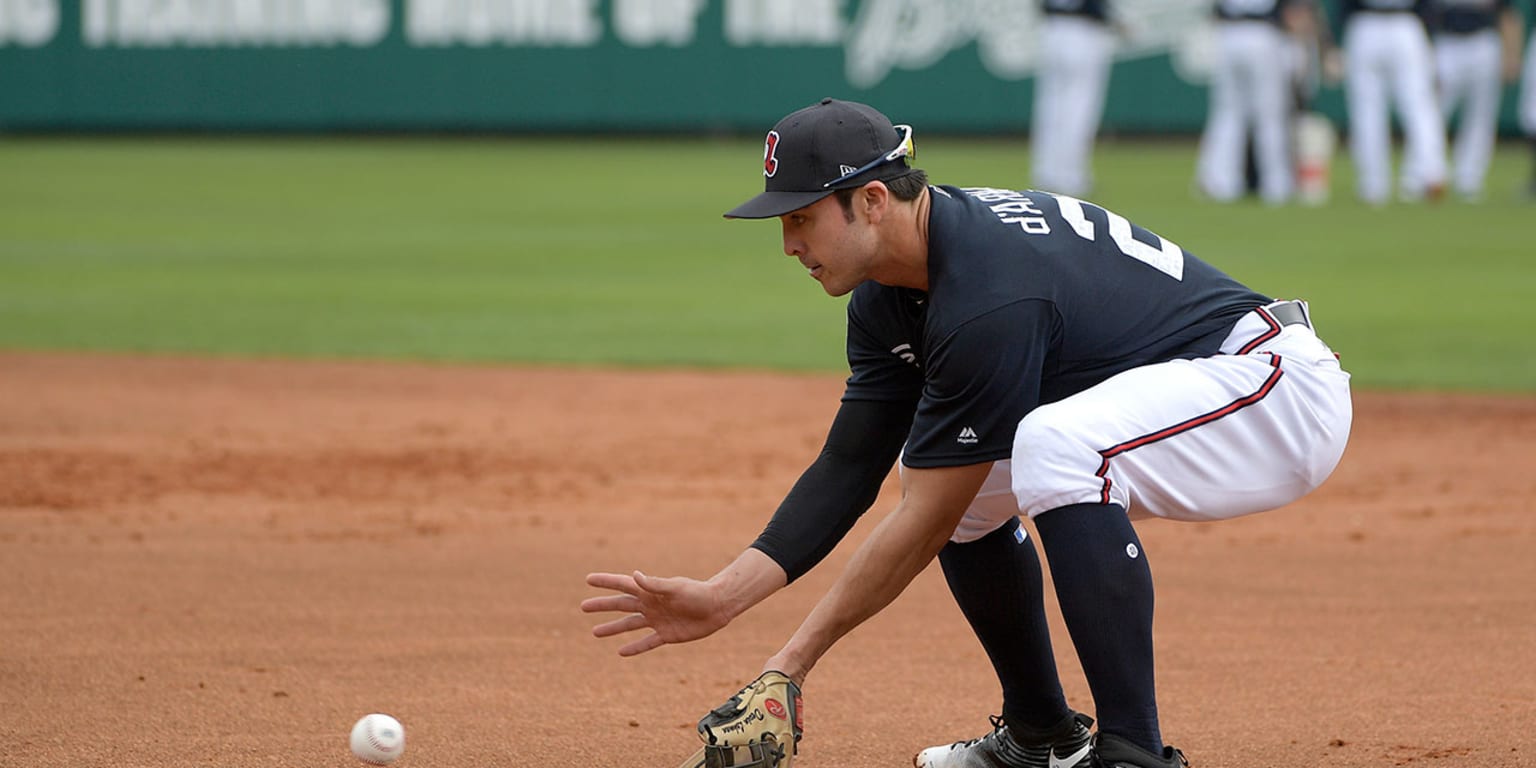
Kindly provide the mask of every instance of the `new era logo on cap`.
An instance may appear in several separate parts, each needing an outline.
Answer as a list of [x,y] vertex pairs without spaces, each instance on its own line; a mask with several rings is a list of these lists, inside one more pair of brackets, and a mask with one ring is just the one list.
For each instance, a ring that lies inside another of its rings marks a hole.
[[783,117],[765,137],[763,159],[765,191],[724,214],[728,218],[773,218],[816,202],[838,189],[856,187],[875,179],[886,180],[910,173],[906,160],[913,155],[911,126],[894,126],[887,117],[867,105],[828,98]]

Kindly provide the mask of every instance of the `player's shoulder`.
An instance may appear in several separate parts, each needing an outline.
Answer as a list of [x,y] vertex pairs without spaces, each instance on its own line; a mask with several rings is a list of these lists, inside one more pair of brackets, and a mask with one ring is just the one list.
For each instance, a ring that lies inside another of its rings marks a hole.
[[867,280],[854,288],[850,294],[847,305],[850,316],[887,313],[913,303],[921,304],[924,297],[923,293],[913,289],[883,285],[873,280]]
[[1039,190],[1003,188],[987,186],[964,186],[934,185],[930,187],[933,194],[933,209],[937,215],[956,215],[960,211],[968,211],[975,215],[984,211],[991,216],[1004,217],[1014,214],[1027,214],[1044,215],[1046,211],[1058,210],[1057,197],[1051,193]]
[[933,208],[935,212],[931,221],[930,236],[937,239],[940,248],[958,240],[970,244],[1009,244],[1013,247],[1060,249],[1065,246],[1058,242],[1049,246],[1045,244],[1066,238],[1071,243],[1075,241],[1069,235],[1082,225],[1075,220],[1083,217],[1084,207],[1099,208],[1068,197],[1041,190],[969,186],[937,188]]
[[926,293],[910,288],[887,286],[868,279],[850,293],[846,309],[849,337],[866,336],[882,338],[900,336],[910,336],[925,323],[928,306]]

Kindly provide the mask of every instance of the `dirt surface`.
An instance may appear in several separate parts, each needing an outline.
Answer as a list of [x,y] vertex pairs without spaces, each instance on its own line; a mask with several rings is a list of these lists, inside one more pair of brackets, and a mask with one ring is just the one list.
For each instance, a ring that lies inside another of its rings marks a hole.
[[[642,569],[655,574],[707,576],[741,551],[818,448],[841,388],[840,377],[198,360],[0,353],[0,766],[353,766],[346,735],[356,717],[378,710],[399,716],[409,733],[405,768],[672,766],[693,748],[692,722],[756,674],[894,499],[894,485],[823,567],[705,641],[621,660],[617,640],[591,638],[593,618],[577,611],[588,571]],[[1158,589],[1159,684],[1165,737],[1204,766],[1536,766],[1536,398],[1360,394],[1353,442],[1334,478],[1318,493],[1285,509],[1221,524],[1142,523]],[[806,685],[806,741],[798,767],[902,768],[919,747],[980,734],[1000,703],[989,668],[932,567],[893,605],[826,656]],[[1075,707],[1093,708],[1051,602],[1065,684]]]

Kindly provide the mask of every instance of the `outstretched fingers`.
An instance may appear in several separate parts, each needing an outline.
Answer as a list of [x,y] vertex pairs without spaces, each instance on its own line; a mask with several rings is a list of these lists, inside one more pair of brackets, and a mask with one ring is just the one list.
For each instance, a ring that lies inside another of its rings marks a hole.
[[625,657],[638,655],[660,647],[666,643],[658,634],[654,633],[630,643],[620,648],[619,655]]
[[592,613],[616,611],[627,612],[635,612],[641,610],[641,604],[638,598],[628,595],[611,595],[588,598],[582,601],[580,607],[583,612]]
[[[593,573],[588,575],[587,582],[590,586],[613,590],[622,594],[600,596],[584,599],[580,605],[582,611],[588,613],[621,612],[627,615],[595,626],[592,631],[594,637],[603,638],[652,627],[652,622],[645,614],[645,604],[642,596],[654,585],[645,583],[652,580],[636,570],[632,575],[608,573]],[[647,637],[630,643],[620,649],[620,654],[627,656],[645,652],[663,644],[654,633]]]
[[649,633],[632,640],[618,650],[621,656],[635,656],[667,644],[687,642],[707,636],[730,621],[705,582],[683,577],[654,577],[637,570],[629,574],[593,573],[588,575],[587,582],[590,586],[611,590],[615,593],[588,598],[581,602],[582,611],[589,613],[611,612],[627,614],[595,626],[592,633],[599,638],[650,629]]
[[652,626],[643,614],[634,613],[624,617],[598,625],[593,630],[593,636],[598,637],[607,637]]
[[641,589],[633,575],[627,574],[605,573],[589,573],[585,581],[589,586],[622,592],[631,595],[638,595]]

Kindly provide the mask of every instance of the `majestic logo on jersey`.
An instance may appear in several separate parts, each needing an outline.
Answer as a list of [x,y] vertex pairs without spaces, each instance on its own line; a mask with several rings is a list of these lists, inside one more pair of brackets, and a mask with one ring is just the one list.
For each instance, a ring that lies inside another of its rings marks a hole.
[[779,162],[776,156],[776,151],[780,138],[779,134],[775,131],[770,131],[767,135],[765,140],[764,161],[764,175],[767,177],[773,177],[777,170]]
[[967,426],[962,429],[957,440],[958,443],[969,445],[979,443],[979,437],[972,427]]

